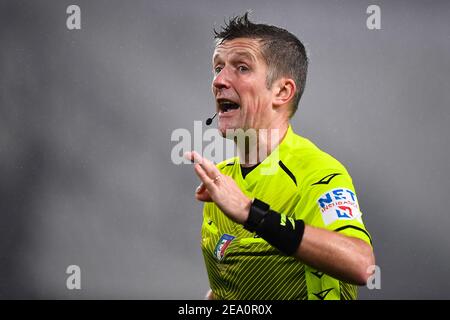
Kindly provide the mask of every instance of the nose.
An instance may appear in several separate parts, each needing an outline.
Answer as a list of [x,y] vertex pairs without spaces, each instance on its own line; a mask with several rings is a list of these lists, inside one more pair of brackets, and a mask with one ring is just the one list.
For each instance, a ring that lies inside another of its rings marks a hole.
[[223,68],[215,77],[212,84],[213,85],[213,89],[219,90],[223,89],[227,89],[230,88],[230,79],[227,68]]

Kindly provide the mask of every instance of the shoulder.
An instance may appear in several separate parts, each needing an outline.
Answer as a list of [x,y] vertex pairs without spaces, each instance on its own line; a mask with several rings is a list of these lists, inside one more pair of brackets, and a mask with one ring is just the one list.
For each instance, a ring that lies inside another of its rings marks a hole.
[[299,177],[301,181],[312,185],[316,179],[318,183],[322,178],[326,179],[329,174],[330,178],[334,174],[344,176],[349,176],[345,166],[331,155],[317,147],[315,144],[308,139],[296,134],[295,133],[285,153],[281,157],[281,161],[292,171],[294,175]]

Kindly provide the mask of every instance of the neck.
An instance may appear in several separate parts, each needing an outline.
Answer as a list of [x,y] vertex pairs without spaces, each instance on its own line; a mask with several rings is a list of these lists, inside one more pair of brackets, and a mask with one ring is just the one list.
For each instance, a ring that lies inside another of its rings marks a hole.
[[235,138],[235,141],[240,159],[240,162],[243,167],[251,167],[265,160],[281,142],[286,135],[289,124],[286,122],[276,128],[246,130],[244,139]]

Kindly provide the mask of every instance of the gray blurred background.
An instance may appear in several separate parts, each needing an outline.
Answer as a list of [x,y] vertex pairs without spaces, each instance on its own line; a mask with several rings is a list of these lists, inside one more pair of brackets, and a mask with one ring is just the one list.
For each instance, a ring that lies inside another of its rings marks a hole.
[[[194,120],[203,120],[212,115],[214,108],[210,87],[212,77],[210,59],[213,50],[212,27],[221,25],[225,18],[251,9],[253,20],[287,28],[305,42],[311,59],[306,90],[293,123],[294,129],[340,160],[349,170],[356,186],[366,225],[373,237],[377,263],[381,269],[381,290],[360,289],[360,299],[450,299],[450,215],[446,206],[450,187],[450,2],[446,1],[217,1],[0,1],[0,10],[0,298],[201,299],[209,285],[200,249],[201,204],[194,200],[193,193],[198,181],[190,165],[173,165],[170,155],[175,143],[170,140],[173,129],[185,128],[192,132]],[[66,289],[66,267],[72,264],[81,266],[81,290]],[[68,31],[66,9],[71,3],[81,6],[81,30]],[[371,3],[381,6],[381,30],[368,30],[366,9]]]

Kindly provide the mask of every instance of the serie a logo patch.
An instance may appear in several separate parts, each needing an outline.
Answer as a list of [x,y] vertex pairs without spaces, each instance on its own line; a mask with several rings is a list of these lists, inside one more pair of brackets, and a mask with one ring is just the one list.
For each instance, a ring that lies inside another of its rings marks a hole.
[[236,237],[228,234],[223,234],[217,243],[214,251],[214,255],[218,261],[220,261],[224,258],[226,250],[233,240]]
[[322,214],[323,220],[326,226],[338,220],[348,220],[359,219],[361,214],[356,196],[354,192],[348,189],[344,188],[337,188],[324,193],[317,201],[318,205]]

